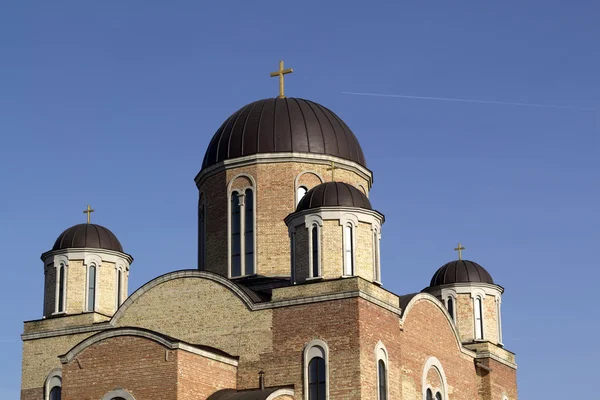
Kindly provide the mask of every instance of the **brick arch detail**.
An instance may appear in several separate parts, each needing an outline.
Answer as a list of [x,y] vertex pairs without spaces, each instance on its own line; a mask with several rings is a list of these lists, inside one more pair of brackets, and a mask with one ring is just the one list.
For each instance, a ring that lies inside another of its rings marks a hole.
[[121,389],[116,389],[112,391],[103,396],[102,400],[111,400],[114,398],[118,398],[118,397],[122,398],[126,400],[135,400],[135,398],[130,393],[125,390]]
[[141,287],[128,297],[118,310],[113,316],[110,321],[110,326],[116,326],[116,323],[132,304],[141,296],[155,287],[163,283],[173,280],[183,278],[195,278],[204,279],[218,283],[227,288],[237,296],[246,306],[250,311],[256,308],[252,299],[236,285],[230,280],[218,274],[206,271],[192,270],[181,270],[168,273],[158,277],[148,282]]

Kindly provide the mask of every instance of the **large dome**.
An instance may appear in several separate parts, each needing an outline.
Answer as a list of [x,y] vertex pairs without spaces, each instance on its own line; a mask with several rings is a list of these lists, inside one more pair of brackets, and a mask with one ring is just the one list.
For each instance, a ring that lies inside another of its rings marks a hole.
[[455,283],[467,283],[471,282],[493,284],[495,283],[488,271],[480,265],[474,262],[467,260],[456,260],[448,263],[439,268],[433,276],[430,283],[430,287]]
[[84,224],[86,223],[73,226],[65,230],[56,240],[52,250],[58,250],[70,248],[96,248],[123,252],[122,245],[113,233],[108,229],[102,226],[94,224]]
[[332,111],[323,106],[308,100],[293,98],[270,98],[256,101],[243,107],[229,117],[221,126],[212,138],[205,155],[202,168],[208,167],[224,160],[262,153],[293,152],[329,155],[352,161],[366,167],[366,163],[363,152],[355,136],[348,126]]

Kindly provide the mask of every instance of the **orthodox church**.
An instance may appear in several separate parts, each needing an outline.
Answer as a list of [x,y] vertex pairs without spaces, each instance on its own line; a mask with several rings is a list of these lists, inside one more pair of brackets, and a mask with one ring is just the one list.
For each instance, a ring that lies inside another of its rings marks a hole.
[[198,268],[165,273],[128,294],[128,278],[135,270],[132,256],[108,228],[90,223],[88,205],[88,223],[68,227],[42,256],[44,276],[43,318],[24,322],[22,364],[21,400],[417,400],[517,400],[515,356],[502,344],[501,301],[504,290],[479,263],[462,259],[462,245],[457,246],[459,258],[434,270],[428,286],[419,292],[401,295],[386,290],[381,278],[380,245],[385,218],[368,199],[374,178],[356,136],[337,114],[317,102],[283,96],[283,75],[292,72],[280,63],[280,69],[270,75],[280,78],[280,97],[254,101],[235,112],[220,125],[208,146],[200,172],[194,177],[198,190]]

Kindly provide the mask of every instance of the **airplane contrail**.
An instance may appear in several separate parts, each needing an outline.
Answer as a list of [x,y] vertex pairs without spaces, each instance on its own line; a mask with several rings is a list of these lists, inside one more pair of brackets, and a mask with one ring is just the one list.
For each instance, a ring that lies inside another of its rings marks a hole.
[[564,109],[588,111],[600,111],[600,109],[589,107],[590,108],[560,105],[554,105],[530,103],[496,101],[480,100],[456,98],[436,97],[420,96],[416,96],[397,94],[369,93],[350,92],[342,92],[342,94],[349,95],[380,97],[386,97],[410,99],[444,101],[470,103],[503,105],[505,105],[532,107],[545,108]]

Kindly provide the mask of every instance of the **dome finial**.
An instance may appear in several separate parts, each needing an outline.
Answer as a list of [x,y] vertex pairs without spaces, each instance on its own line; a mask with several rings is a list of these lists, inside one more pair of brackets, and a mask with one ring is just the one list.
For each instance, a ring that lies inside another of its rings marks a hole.
[[455,249],[454,247],[454,251],[458,251],[458,256],[459,260],[462,260],[462,250],[464,250],[467,248],[463,247],[459,241],[457,249],[456,247]]
[[284,69],[284,61],[280,59],[279,66],[279,70],[274,72],[270,72],[270,77],[274,77],[278,76],[279,78],[279,98],[285,98],[284,93],[284,75],[286,74],[293,73],[293,69],[292,68]]
[[87,214],[87,224],[90,224],[91,214],[92,212],[96,212],[95,211],[94,209],[91,209],[90,205],[87,205],[87,209],[82,212],[85,214]]

